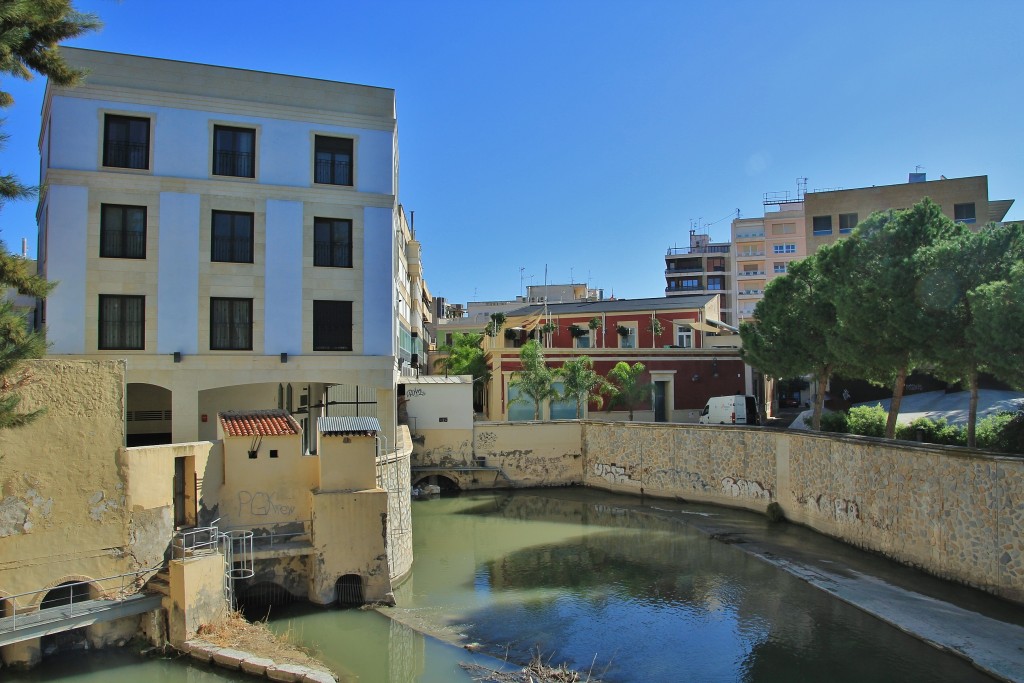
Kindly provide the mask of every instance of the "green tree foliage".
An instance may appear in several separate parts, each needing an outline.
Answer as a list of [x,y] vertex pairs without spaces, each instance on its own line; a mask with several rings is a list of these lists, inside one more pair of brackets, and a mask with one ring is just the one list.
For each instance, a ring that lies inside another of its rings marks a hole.
[[[994,330],[986,323],[984,332],[996,332],[994,339],[977,330],[976,307],[992,300],[976,293],[999,290],[998,282],[1008,283],[1013,266],[1024,260],[1024,229],[1019,225],[1000,226],[993,224],[976,233],[963,227],[951,236],[918,250],[915,256],[915,269],[919,274],[918,296],[922,306],[933,313],[934,329],[925,341],[926,364],[934,374],[952,383],[964,382],[970,389],[969,415],[967,425],[967,446],[975,447],[978,397],[978,377],[980,372],[1008,370],[1007,381],[1013,381],[1014,370],[1000,367],[1001,354],[991,352],[993,340],[1012,338],[1019,354],[1022,347],[1019,333],[1006,334],[1006,315],[1012,315],[1012,308],[1001,304],[1009,297],[996,297],[996,309],[986,309],[996,314],[997,324]],[[1010,364],[1020,369],[1020,361]]]
[[[67,64],[59,53],[58,44],[63,41],[96,29],[101,25],[95,15],[79,13],[72,6],[70,0],[0,0],[0,72],[29,81],[37,73],[45,76],[56,85],[69,86],[78,82],[84,73]],[[23,185],[14,175],[0,175],[0,202],[34,196],[35,188]],[[0,107],[9,107],[15,102],[9,92],[0,90]],[[0,135],[0,143],[8,138]]]
[[631,366],[627,362],[619,361],[608,374],[609,410],[620,407],[628,411],[630,421],[633,421],[635,408],[651,398],[653,383],[641,383],[641,378],[645,371],[645,366],[638,362]]
[[490,320],[485,328],[485,333],[490,337],[497,337],[499,333],[506,321],[507,317],[504,313],[491,313]]
[[[782,378],[813,375],[821,388],[827,386],[830,377],[841,364],[841,357],[834,352],[834,336],[837,332],[835,307],[828,293],[828,279],[820,267],[821,257],[834,247],[825,246],[812,256],[790,264],[787,275],[772,280],[766,288],[764,298],[756,304],[753,323],[744,322],[739,329],[742,341],[741,356],[746,362],[768,376]],[[812,427],[820,430],[824,392],[819,390],[813,408]]]
[[975,347],[981,350],[987,367],[991,372],[1017,389],[1024,390],[1024,300],[1024,224],[1009,224],[992,230],[990,234],[994,247],[991,251],[1002,250],[1002,267],[989,281],[978,285],[967,294],[974,317],[972,326],[968,331],[968,338]]
[[533,402],[535,414],[533,419],[540,420],[540,410],[544,401],[559,398],[558,394],[553,385],[555,375],[553,370],[548,367],[540,346],[536,341],[531,340],[522,346],[520,350],[521,370],[513,373],[508,387],[518,389],[518,396],[511,400],[509,404]]
[[[0,429],[17,427],[26,424],[40,414],[39,410],[29,413],[19,413],[17,409],[20,399],[17,392],[31,380],[31,374],[23,369],[21,361],[42,357],[47,349],[43,333],[31,330],[31,323],[24,314],[17,310],[9,299],[0,299]],[[53,285],[28,271],[29,261],[9,253],[0,247],[0,296],[10,287],[22,294],[42,298],[48,294]]]
[[593,370],[593,360],[586,355],[566,361],[561,368],[555,371],[557,376],[562,380],[563,389],[560,395],[560,400],[575,400],[577,409],[576,418],[581,419],[583,406],[591,402],[597,409],[603,405],[603,398],[601,392],[605,390],[606,382],[603,377]]
[[[76,12],[68,0],[0,0],[0,72],[22,79],[31,79],[34,72],[44,75],[57,85],[68,86],[77,82],[83,74],[66,63],[59,53],[58,44],[62,41],[95,29],[100,25],[96,17]],[[29,321],[5,298],[0,304],[0,429],[24,425],[42,412],[21,413],[17,411],[19,400],[18,392],[32,377],[21,365],[24,360],[41,357],[45,353],[46,345],[43,333],[31,331]],[[52,289],[52,285],[29,272],[27,261],[9,253],[0,241],[0,298],[12,289],[21,294],[42,298]],[[9,201],[35,196],[35,188],[23,184],[13,174],[0,175],[0,206]],[[0,108],[13,105],[13,96],[0,89]],[[0,148],[8,137],[0,134]]]
[[475,333],[463,333],[455,332],[452,337],[452,344],[439,347],[439,352],[445,354],[434,360],[434,367],[439,370],[443,370],[446,377],[450,374],[457,375],[472,375],[474,382],[474,409],[482,410],[486,385],[490,378],[490,373],[485,354],[482,348],[483,335]]
[[837,316],[837,332],[833,339],[833,352],[852,368],[855,374],[869,380],[892,386],[893,396],[885,431],[887,438],[893,438],[907,375],[919,363],[926,360],[926,350],[936,329],[936,312],[921,305],[920,294],[922,274],[914,257],[918,250],[954,237],[962,228],[943,215],[938,205],[926,198],[908,210],[874,213],[856,228],[850,238],[840,241],[819,257],[822,271],[830,274],[828,295],[835,305]]

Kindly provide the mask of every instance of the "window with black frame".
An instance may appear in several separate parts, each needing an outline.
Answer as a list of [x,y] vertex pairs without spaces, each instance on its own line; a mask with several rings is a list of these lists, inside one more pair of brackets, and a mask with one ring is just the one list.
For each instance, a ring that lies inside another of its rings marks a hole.
[[337,138],[317,135],[315,138],[314,183],[352,186],[352,177],[353,140],[349,138]]
[[98,349],[103,350],[141,350],[145,348],[145,295],[101,295],[99,297],[99,312]]
[[100,257],[109,258],[119,258],[142,259],[146,258],[146,241],[147,207],[141,206],[102,204],[100,220]]
[[352,231],[352,221],[345,219],[314,218],[314,266],[351,268],[353,264]]
[[213,175],[254,178],[256,154],[255,146],[256,130],[249,128],[243,128],[224,126],[214,126],[213,153]]
[[352,315],[352,301],[313,300],[313,350],[318,351],[352,351],[353,328]]
[[149,169],[149,152],[150,118],[106,114],[104,118],[103,163],[106,167]]
[[211,232],[212,236],[211,253],[211,261],[218,262],[253,263],[254,259],[253,239],[254,235],[253,225],[254,217],[252,213],[214,210],[212,214],[212,221]]
[[232,298],[210,298],[210,305],[211,326],[210,331],[210,350],[252,350],[252,299]]

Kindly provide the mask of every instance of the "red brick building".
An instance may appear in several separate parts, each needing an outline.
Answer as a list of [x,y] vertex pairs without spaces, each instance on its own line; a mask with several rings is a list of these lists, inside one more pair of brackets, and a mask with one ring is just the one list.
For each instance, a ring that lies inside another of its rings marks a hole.
[[[560,367],[565,360],[584,355],[593,359],[596,372],[605,376],[618,362],[641,363],[646,367],[641,381],[654,383],[651,399],[635,412],[635,421],[695,422],[708,397],[751,392],[751,375],[739,356],[739,338],[730,327],[719,321],[719,298],[716,294],[647,299],[586,301],[529,306],[508,313],[503,328],[496,337],[484,337],[492,375],[488,394],[487,417],[492,420],[521,420],[534,418],[533,405],[510,404],[509,379],[520,369],[519,348],[531,338],[541,343],[549,366]],[[546,419],[574,419],[576,414],[575,404],[554,403],[542,407],[541,416]],[[588,407],[589,419],[625,419],[625,412],[608,412]]]

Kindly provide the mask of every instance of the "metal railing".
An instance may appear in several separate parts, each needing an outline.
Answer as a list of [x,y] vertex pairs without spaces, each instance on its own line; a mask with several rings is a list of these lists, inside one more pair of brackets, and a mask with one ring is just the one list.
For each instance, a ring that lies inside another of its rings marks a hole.
[[219,518],[211,526],[194,528],[176,532],[172,540],[172,557],[179,560],[202,554],[208,554],[219,550],[220,535],[216,523]]
[[297,524],[301,524],[301,528],[287,531],[278,531],[273,528],[255,527],[249,525],[232,527],[228,527],[223,530],[221,536],[228,535],[233,539],[240,539],[242,534],[248,534],[252,537],[249,546],[250,550],[279,547],[284,544],[303,540],[311,541],[312,519],[286,523],[285,527],[291,529]]
[[[0,633],[8,633],[27,626],[51,623],[70,617],[104,610],[115,604],[119,604],[140,592],[145,584],[147,575],[154,575],[162,568],[162,564],[150,568],[102,578],[67,583],[8,596],[0,597],[0,604],[5,606],[0,623]],[[19,601],[25,598],[33,598],[39,595],[43,596],[37,605],[19,606]],[[46,595],[54,591],[61,591],[58,596],[47,600]],[[118,582],[108,587],[103,587],[106,582]],[[110,603],[106,605],[97,605],[97,601]],[[84,593],[75,589],[80,587],[84,589]]]

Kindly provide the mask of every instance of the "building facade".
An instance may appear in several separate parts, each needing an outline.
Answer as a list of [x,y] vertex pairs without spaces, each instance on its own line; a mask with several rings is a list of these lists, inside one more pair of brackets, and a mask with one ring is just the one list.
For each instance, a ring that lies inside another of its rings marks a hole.
[[[486,417],[493,421],[533,420],[536,406],[518,399],[516,389],[509,384],[520,367],[519,348],[531,338],[541,343],[548,366],[559,368],[566,360],[585,355],[592,359],[595,371],[605,377],[618,362],[641,363],[645,369],[641,382],[652,384],[651,396],[634,413],[635,420],[661,422],[694,422],[710,396],[751,393],[752,374],[739,357],[739,339],[720,319],[719,296],[715,294],[626,300],[583,301],[561,304],[528,306],[509,313],[502,331],[496,336],[483,339],[491,374],[488,390]],[[554,402],[541,406],[541,419],[576,419],[576,402]],[[620,409],[609,413],[584,407],[581,417],[616,420],[627,419],[627,413]]]
[[78,88],[47,86],[41,118],[42,192],[39,207],[39,271],[59,284],[41,311],[54,355],[95,359],[127,358],[126,419],[129,444],[181,442],[216,438],[216,414],[222,410],[284,408],[301,420],[304,433],[315,433],[316,418],[350,409],[349,402],[329,399],[326,388],[335,385],[363,390],[363,415],[372,406],[390,443],[395,443],[394,394],[400,348],[408,350],[420,307],[408,305],[421,291],[396,292],[401,281],[409,289],[407,229],[397,203],[398,154],[394,90],[236,69],[68,48],[62,51],[68,62],[89,74]]
[[722,322],[735,324],[734,311],[735,294],[733,285],[735,276],[730,242],[712,243],[708,235],[690,229],[690,246],[681,248],[672,247],[667,250],[665,257],[666,296],[679,296],[711,294],[720,296],[720,313]]
[[907,183],[851,189],[831,189],[806,192],[800,189],[793,195],[787,192],[773,192],[764,194],[764,216],[757,218],[735,219],[732,224],[732,243],[735,263],[733,296],[737,302],[738,322],[752,319],[754,308],[763,295],[765,286],[774,278],[786,274],[789,262],[806,257],[823,245],[832,243],[852,233],[857,224],[876,211],[909,208],[927,196],[940,205],[944,214],[954,220],[979,228],[987,223],[1002,221],[1014,200],[990,200],[988,194],[988,177],[984,176],[927,181],[924,173],[913,173]]

